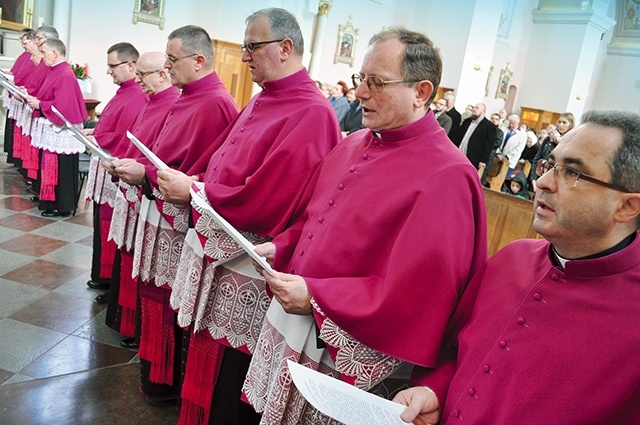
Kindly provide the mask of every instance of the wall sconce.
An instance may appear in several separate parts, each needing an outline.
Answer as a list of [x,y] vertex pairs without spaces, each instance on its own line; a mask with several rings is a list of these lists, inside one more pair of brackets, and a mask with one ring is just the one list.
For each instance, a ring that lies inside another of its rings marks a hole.
[[482,67],[482,59],[480,56],[476,56],[474,64],[474,68],[473,69],[477,71],[480,71]]

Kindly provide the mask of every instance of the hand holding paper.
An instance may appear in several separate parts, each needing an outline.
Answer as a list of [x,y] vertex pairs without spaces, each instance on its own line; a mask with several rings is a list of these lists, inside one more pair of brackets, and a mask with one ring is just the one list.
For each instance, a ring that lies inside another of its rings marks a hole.
[[194,179],[179,171],[171,169],[166,169],[164,170],[159,170],[157,174],[158,178],[157,180],[159,189],[165,198],[165,200],[175,204],[188,204],[191,198],[190,189]]
[[263,256],[258,255],[255,251],[255,246],[248,240],[219,214],[207,203],[202,200],[194,191],[192,187],[190,190],[192,201],[214,220],[226,233],[238,243],[243,250],[266,271],[273,276],[277,274]]
[[306,367],[288,360],[287,362],[292,379],[298,390],[312,406],[321,412],[347,425],[407,425],[400,417],[404,409],[403,405],[384,399],[376,395],[367,392],[346,383],[310,369]]

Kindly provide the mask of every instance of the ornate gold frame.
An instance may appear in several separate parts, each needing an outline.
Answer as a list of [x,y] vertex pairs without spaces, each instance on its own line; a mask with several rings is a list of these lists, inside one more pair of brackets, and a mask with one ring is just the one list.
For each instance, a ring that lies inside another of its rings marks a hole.
[[495,98],[499,98],[506,99],[508,98],[508,93],[512,78],[512,72],[509,68],[509,63],[507,63],[506,67],[500,71],[500,75],[497,86]]
[[165,0],[135,0],[132,23],[136,24],[139,22],[143,22],[158,25],[161,30],[164,28],[164,19]]
[[354,27],[352,23],[352,16],[349,16],[346,25],[339,25],[337,44],[335,57],[334,60],[334,64],[339,62],[348,64],[353,67],[355,59],[355,51],[359,30]]

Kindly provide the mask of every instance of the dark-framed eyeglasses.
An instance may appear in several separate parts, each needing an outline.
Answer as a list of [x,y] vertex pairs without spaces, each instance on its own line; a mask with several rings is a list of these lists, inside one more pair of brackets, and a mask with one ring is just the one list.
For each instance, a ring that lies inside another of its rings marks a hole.
[[143,80],[145,77],[154,73],[160,72],[162,70],[152,70],[154,71],[140,72],[136,71],[135,75],[139,80]]
[[244,51],[246,50],[250,53],[254,53],[258,47],[268,44],[272,43],[281,42],[285,40],[286,39],[278,39],[276,40],[271,40],[267,41],[255,42],[246,43],[241,45],[241,49]]
[[554,171],[554,177],[556,181],[560,181],[571,187],[577,186],[580,180],[584,180],[610,189],[626,193],[633,193],[626,189],[598,179],[563,164],[552,164],[548,161],[542,160],[538,162],[536,169],[536,175],[541,176],[552,170]]
[[386,84],[401,83],[416,83],[422,80],[391,80],[385,81],[380,77],[372,75],[364,78],[359,74],[354,74],[351,76],[353,85],[357,88],[362,82],[366,83],[368,89],[373,93],[377,94],[382,92]]
[[112,70],[123,64],[129,63],[130,62],[135,63],[135,61],[123,61],[116,64],[107,64],[107,68]]
[[195,56],[199,55],[197,54],[199,53],[195,53],[193,54],[177,57],[167,54],[165,54],[165,58],[172,64],[175,64],[181,60],[187,58]]

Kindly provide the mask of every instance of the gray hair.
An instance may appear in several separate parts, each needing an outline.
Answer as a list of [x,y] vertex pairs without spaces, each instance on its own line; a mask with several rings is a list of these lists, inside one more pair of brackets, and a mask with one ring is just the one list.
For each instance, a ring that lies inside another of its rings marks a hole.
[[587,112],[582,116],[581,120],[583,124],[590,123],[610,128],[614,128],[620,130],[622,134],[622,143],[613,156],[610,162],[609,166],[612,177],[612,184],[635,193],[640,193],[640,115],[631,112],[610,110],[603,110],[599,111],[591,111]]
[[32,41],[36,39],[36,33],[34,30],[28,29],[24,29],[26,30],[21,31],[21,38],[27,39]]
[[108,48],[107,53],[108,54],[115,52],[119,61],[130,61],[135,63],[139,57],[139,53],[137,49],[130,43],[126,42],[121,42],[115,44]]
[[52,26],[47,25],[43,25],[36,29],[36,35],[37,33],[41,33],[48,39],[58,39],[59,35],[56,29]]
[[515,119],[517,124],[518,123],[520,122],[520,117],[516,114],[512,114],[510,115],[509,115],[507,119],[509,120],[514,119]]
[[369,42],[369,47],[377,42],[393,39],[397,39],[406,45],[404,56],[401,66],[404,80],[418,81],[427,80],[433,84],[434,89],[432,94],[427,103],[432,102],[437,92],[441,80],[442,70],[442,60],[440,56],[439,50],[427,36],[421,33],[413,31],[401,26],[383,30],[374,35]]
[[299,24],[295,16],[285,9],[277,8],[267,8],[255,12],[246,18],[245,23],[248,25],[258,18],[264,16],[269,17],[270,27],[270,32],[273,39],[290,39],[294,47],[294,51],[298,56],[302,57],[304,53],[304,41]]
[[182,42],[181,50],[188,55],[194,55],[199,54],[204,56],[208,65],[213,67],[213,59],[214,57],[212,41],[210,36],[204,28],[194,25],[186,25],[171,32],[168,37],[169,41],[176,38],[180,39]]
[[52,50],[56,51],[64,58],[66,55],[66,48],[64,42],[58,39],[48,39],[44,41],[43,41],[40,47],[47,46]]

